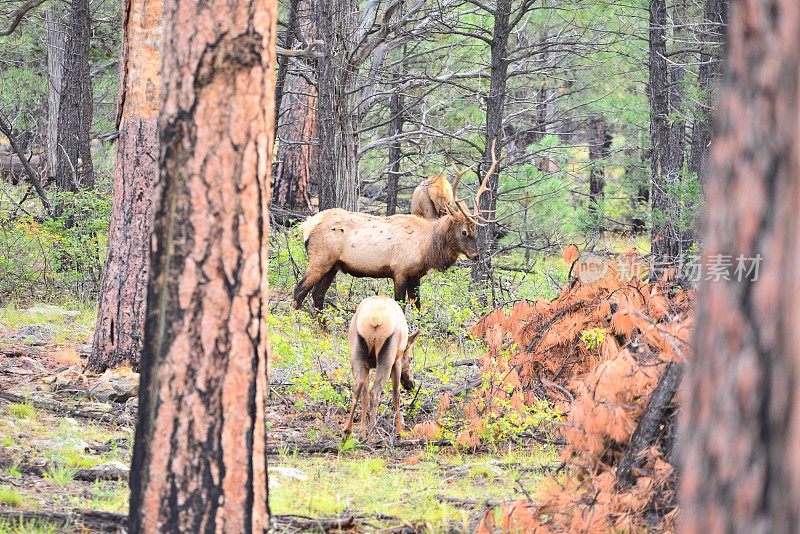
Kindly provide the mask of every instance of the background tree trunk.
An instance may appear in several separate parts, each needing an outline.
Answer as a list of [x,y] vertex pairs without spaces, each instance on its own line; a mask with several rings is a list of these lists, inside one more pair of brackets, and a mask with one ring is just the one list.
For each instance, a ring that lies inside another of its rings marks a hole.
[[[393,140],[389,147],[389,161],[387,185],[386,191],[387,195],[387,215],[395,215],[397,208],[399,181],[401,174],[402,145],[400,138]],[[404,115],[403,100],[398,88],[395,88],[390,98],[389,109],[390,116],[389,131],[389,137],[399,136],[402,132],[404,124]]]
[[197,4],[192,0],[174,0],[164,14],[162,106],[160,112],[160,193],[156,204],[138,420],[131,472],[130,532],[263,532],[268,523],[264,404],[267,386],[267,346],[266,315],[269,179],[274,131],[274,72],[278,2],[246,0],[233,4],[217,0]]
[[92,118],[92,90],[89,61],[89,41],[91,33],[91,20],[88,0],[72,0],[67,30],[58,118],[57,142],[58,146],[55,175],[58,188],[63,191],[76,191],[94,186],[94,179],[90,145]]
[[[695,331],[694,357],[689,366],[682,415],[683,466],[681,488],[681,531],[691,533],[741,532],[746,533],[794,533],[800,523],[800,467],[797,443],[800,419],[800,330],[796,327],[800,321],[800,264],[797,257],[800,250],[800,182],[797,178],[800,167],[800,89],[798,79],[800,56],[797,52],[797,36],[800,32],[800,5],[794,0],[737,0],[731,4],[729,75],[721,100],[717,136],[711,148],[707,188],[708,210],[705,225],[704,258],[708,265],[721,255],[733,257],[729,280],[707,281],[701,291]],[[756,282],[746,275],[740,282],[736,275],[737,257],[752,258],[763,257]]]
[[63,4],[59,2],[51,2],[46,11],[46,28],[48,99],[48,117],[46,141],[47,159],[47,175],[55,176],[57,164],[58,146],[58,121],[60,105],[60,98],[63,73],[64,56],[66,41],[66,34],[64,26],[65,12]]
[[[315,137],[316,129],[316,109],[317,105],[316,88],[302,76],[288,72],[289,62],[283,62],[283,80],[279,79],[284,85],[277,131],[278,145],[278,160],[275,170],[273,194],[273,202],[282,208],[307,210],[311,210],[311,176],[316,157]],[[314,18],[309,0],[294,0],[292,4],[294,23],[306,36],[314,35]],[[286,40],[283,48],[290,48],[292,41]]]
[[678,213],[676,198],[677,174],[673,168],[674,160],[671,150],[671,135],[672,131],[669,120],[671,87],[670,82],[670,71],[667,60],[667,10],[665,0],[650,0],[649,77],[650,123],[652,151],[652,185],[650,194],[652,211],[651,252],[658,261],[671,261],[678,256],[680,243],[676,217]]
[[158,180],[158,115],[159,107],[162,22],[162,0],[127,0],[124,11],[122,56],[120,64],[120,87],[118,99],[118,136],[112,214],[109,229],[109,245],[106,265],[101,284],[98,319],[88,368],[97,372],[122,365],[138,368],[143,342],[152,223],[152,206]]
[[358,211],[359,183],[357,160],[357,116],[354,103],[356,66],[351,64],[345,41],[355,35],[358,21],[358,3],[354,0],[317,0],[315,4],[315,20],[319,38],[325,43],[322,57],[318,58],[317,65],[318,95],[317,130],[318,145],[317,162],[313,174],[319,193],[319,210],[338,207],[353,211]]
[[695,116],[692,129],[691,150],[688,165],[688,171],[697,175],[701,182],[705,181],[705,167],[712,135],[712,105],[715,86],[722,72],[722,59],[725,55],[725,39],[728,14],[728,0],[707,0],[705,5],[703,21],[697,34],[701,47],[701,51],[699,55],[700,63],[698,70],[698,83],[701,93],[697,112]]
[[[491,72],[489,92],[487,98],[485,147],[481,165],[481,173],[478,178],[483,179],[483,173],[487,172],[492,162],[493,142],[498,159],[504,146],[503,137],[503,127],[508,71],[508,39],[510,32],[510,17],[512,5],[511,0],[498,0],[494,14],[494,24],[491,48]],[[485,288],[490,276],[491,266],[491,258],[496,248],[496,224],[488,224],[477,228],[477,243],[482,256],[473,264],[472,273],[473,282],[480,287]],[[499,165],[488,181],[488,191],[480,197],[480,209],[487,218],[495,218],[499,183]]]
[[605,167],[604,160],[609,156],[612,139],[607,129],[607,124],[604,118],[600,115],[593,115],[589,121],[589,129],[588,133],[589,141],[589,158],[591,166],[589,180],[589,210],[596,213],[599,202],[603,201],[605,184]]

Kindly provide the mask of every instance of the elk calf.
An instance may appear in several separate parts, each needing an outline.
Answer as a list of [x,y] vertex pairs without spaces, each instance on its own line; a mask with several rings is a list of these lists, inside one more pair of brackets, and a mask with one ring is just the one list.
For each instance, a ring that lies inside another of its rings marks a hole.
[[[360,303],[350,324],[348,338],[349,342],[351,366],[354,378],[353,403],[344,432],[344,438],[350,435],[358,400],[362,399],[362,429],[366,438],[375,427],[379,402],[385,383],[390,375],[392,380],[393,404],[395,411],[395,427],[398,434],[402,431],[403,423],[402,413],[400,409],[399,384],[410,391],[414,386],[410,368],[412,359],[409,349],[418,335],[418,330],[409,336],[408,325],[401,307],[393,300],[384,296],[373,296],[365,299]],[[368,387],[370,369],[376,370],[371,393]]]

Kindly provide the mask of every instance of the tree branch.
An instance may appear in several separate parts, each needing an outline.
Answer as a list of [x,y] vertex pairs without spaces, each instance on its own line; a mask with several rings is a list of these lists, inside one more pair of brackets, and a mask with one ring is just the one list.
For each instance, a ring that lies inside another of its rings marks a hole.
[[10,24],[7,29],[0,31],[0,36],[7,36],[14,32],[16,28],[27,13],[45,2],[47,0],[29,0],[24,4],[12,15]]
[[41,183],[38,173],[32,167],[26,158],[13,133],[12,127],[5,116],[0,115],[0,132],[7,137],[12,149],[22,164],[27,176],[37,193],[48,216],[51,215],[51,207]]

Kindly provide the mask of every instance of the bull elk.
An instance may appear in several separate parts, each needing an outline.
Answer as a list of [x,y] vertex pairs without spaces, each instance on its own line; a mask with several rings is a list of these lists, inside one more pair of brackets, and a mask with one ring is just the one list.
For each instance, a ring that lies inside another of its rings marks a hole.
[[339,271],[358,277],[393,279],[395,300],[414,299],[416,306],[420,309],[419,289],[420,279],[432,269],[443,271],[452,266],[462,253],[473,261],[478,259],[479,253],[475,237],[477,225],[484,221],[479,212],[479,198],[487,189],[486,184],[498,163],[495,158],[476,195],[474,214],[468,214],[463,201],[455,200],[456,209],[447,205],[447,215],[439,219],[429,220],[413,215],[376,216],[334,208],[323,211],[306,220],[301,226],[309,263],[305,274],[294,290],[293,307],[298,309],[310,291],[316,310],[322,309],[326,293]]
[[[385,296],[373,296],[365,299],[360,303],[350,324],[348,337],[352,372],[354,377],[354,385],[352,406],[344,432],[345,439],[351,433],[355,412],[360,398],[362,405],[361,425],[366,437],[374,429],[377,419],[377,410],[386,381],[391,376],[392,383],[393,405],[395,412],[395,427],[398,434],[403,431],[403,417],[400,408],[399,386],[401,382],[406,391],[413,391],[414,384],[411,372],[412,354],[409,350],[419,334],[419,330],[409,335],[408,326],[403,311],[395,301]],[[368,386],[370,369],[375,369],[374,382],[370,393]]]
[[412,195],[411,202],[411,214],[431,220],[443,217],[448,213],[447,206],[453,206],[455,201],[454,194],[454,190],[463,175],[471,169],[471,167],[461,171],[455,170],[456,174],[452,186],[445,176],[441,175],[432,176],[419,184],[415,189]]

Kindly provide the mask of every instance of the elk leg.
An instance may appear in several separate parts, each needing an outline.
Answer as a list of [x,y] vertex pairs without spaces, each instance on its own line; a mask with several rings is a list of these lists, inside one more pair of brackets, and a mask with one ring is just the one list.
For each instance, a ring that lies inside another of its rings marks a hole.
[[369,412],[370,408],[370,394],[368,374],[365,380],[365,385],[362,391],[362,412],[360,425],[361,431],[362,436],[366,436],[367,422]]
[[396,433],[398,437],[403,430],[403,416],[400,407],[400,402],[399,385],[402,362],[402,353],[397,358],[395,364],[392,368],[391,374],[393,398],[393,405],[395,412],[395,421]]
[[402,278],[395,278],[394,281],[394,297],[396,301],[401,302],[406,301],[407,297],[407,290],[408,284],[406,279]]
[[399,341],[397,333],[385,341],[378,354],[374,382],[370,397],[370,424],[368,434],[373,431],[377,422],[377,412],[384,387],[395,363]]
[[293,309],[299,309],[307,295],[320,281],[329,271],[329,269],[319,269],[309,267],[304,276],[294,289],[293,298]]
[[351,433],[356,409],[359,399],[367,385],[368,370],[364,365],[353,366],[353,372],[355,380],[352,403],[352,407],[350,412],[348,421],[344,430],[344,439],[347,439]]
[[312,297],[314,308],[318,311],[322,310],[324,303],[324,298],[328,289],[335,279],[338,270],[337,268],[333,268],[324,275],[321,279],[314,287],[312,291]]
[[418,311],[421,310],[420,291],[420,279],[416,278],[414,279],[409,279],[408,284],[408,295],[411,300],[413,300],[414,304]]

